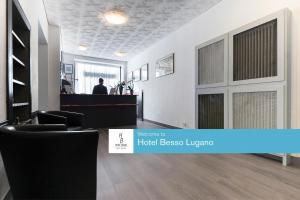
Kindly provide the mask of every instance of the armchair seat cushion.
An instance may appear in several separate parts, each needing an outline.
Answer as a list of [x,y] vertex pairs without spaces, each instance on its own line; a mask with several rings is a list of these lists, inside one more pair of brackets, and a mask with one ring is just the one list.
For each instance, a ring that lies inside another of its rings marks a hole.
[[82,127],[78,126],[76,127],[68,127],[67,130],[70,131],[78,131],[82,130]]

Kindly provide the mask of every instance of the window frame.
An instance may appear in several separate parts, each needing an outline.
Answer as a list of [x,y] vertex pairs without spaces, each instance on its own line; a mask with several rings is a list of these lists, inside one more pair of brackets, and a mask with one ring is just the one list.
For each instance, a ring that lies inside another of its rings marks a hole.
[[[210,40],[206,42],[196,46],[195,49],[196,58],[195,63],[196,63],[195,66],[196,71],[195,76],[195,81],[196,89],[210,88],[217,87],[223,87],[228,85],[228,62],[229,50],[228,52],[229,37],[228,33],[227,33],[220,36]],[[223,79],[224,81],[219,83],[203,84],[199,84],[199,49],[200,49],[218,42],[224,40],[224,70]]]
[[79,84],[78,81],[79,81],[77,75],[78,77],[77,70],[77,65],[80,64],[97,65],[95,66],[105,67],[118,68],[120,71],[118,75],[119,75],[119,82],[120,82],[124,81],[127,75],[125,75],[125,65],[112,63],[89,60],[75,59],[74,60],[74,87],[74,91],[77,92],[76,90],[77,88],[75,87]]
[[234,129],[233,124],[233,95],[236,93],[243,93],[262,92],[276,92],[277,97],[276,101],[277,103],[276,107],[277,111],[277,125],[276,129],[282,129],[286,128],[286,116],[287,112],[286,104],[287,106],[286,97],[286,87],[285,83],[264,83],[263,88],[261,84],[244,85],[240,86],[235,86],[229,87],[228,92],[229,97],[228,102],[229,102],[228,107],[229,113],[229,128]]
[[195,121],[196,129],[199,129],[198,119],[199,115],[198,109],[199,107],[198,96],[201,95],[219,94],[223,94],[224,96],[224,129],[227,129],[228,127],[228,91],[227,87],[219,87],[217,88],[212,88],[198,89],[196,90],[195,101],[195,107],[196,105],[195,114]]
[[[287,71],[287,58],[286,60],[287,54],[287,20],[288,10],[284,9],[277,12],[262,18],[254,22],[253,22],[229,32],[229,85],[238,85],[247,84],[264,83],[278,81],[283,81],[286,79]],[[277,76],[261,78],[234,81],[233,78],[233,42],[234,36],[238,34],[256,27],[271,21],[277,19]]]

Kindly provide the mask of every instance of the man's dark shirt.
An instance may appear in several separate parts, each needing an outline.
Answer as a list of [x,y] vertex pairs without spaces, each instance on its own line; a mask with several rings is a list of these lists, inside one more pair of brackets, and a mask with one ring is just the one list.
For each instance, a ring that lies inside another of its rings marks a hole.
[[95,87],[94,85],[93,94],[98,94],[107,95],[108,94],[107,89],[105,86],[101,85],[96,85]]

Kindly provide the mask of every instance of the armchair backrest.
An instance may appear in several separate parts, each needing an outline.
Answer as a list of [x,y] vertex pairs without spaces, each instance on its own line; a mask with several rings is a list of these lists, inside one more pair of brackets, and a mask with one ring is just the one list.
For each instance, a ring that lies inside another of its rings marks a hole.
[[96,199],[96,178],[98,135],[98,131],[85,131],[73,132],[67,131],[35,132],[17,131],[7,128],[0,128],[0,148],[13,197],[15,199]]
[[81,113],[72,112],[66,111],[48,111],[47,113],[55,115],[62,116],[67,118],[67,125],[70,126],[79,126],[84,127],[84,119],[85,115]]
[[85,115],[81,113],[72,112],[66,111],[41,111],[37,113],[38,119],[38,120],[40,124],[65,124],[69,127],[84,127],[84,121]]
[[67,125],[67,118],[65,117],[52,114],[42,112],[37,114],[39,124],[63,124]]
[[64,124],[25,124],[25,125],[7,126],[6,129],[14,131],[27,131],[34,132],[51,131],[67,131],[67,126]]

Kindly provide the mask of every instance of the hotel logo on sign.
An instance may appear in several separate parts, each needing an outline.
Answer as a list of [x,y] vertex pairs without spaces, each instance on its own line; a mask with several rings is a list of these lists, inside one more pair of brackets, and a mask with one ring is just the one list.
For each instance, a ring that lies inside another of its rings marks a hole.
[[133,129],[110,129],[109,132],[109,153],[133,153]]

